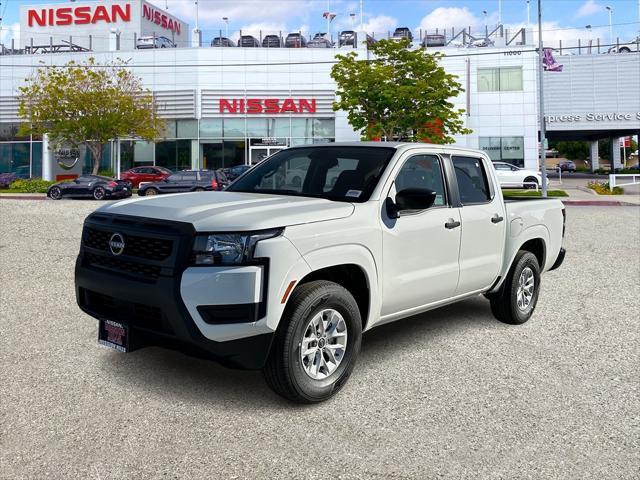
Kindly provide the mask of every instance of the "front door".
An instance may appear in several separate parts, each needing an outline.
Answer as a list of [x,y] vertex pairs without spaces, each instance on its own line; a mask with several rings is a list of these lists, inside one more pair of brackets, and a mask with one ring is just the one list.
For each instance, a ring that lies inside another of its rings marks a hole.
[[387,196],[394,200],[397,192],[409,188],[423,188],[434,190],[437,195],[433,206],[428,209],[394,219],[389,217],[384,205],[382,211],[383,253],[383,287],[382,316],[390,315],[443,300],[453,296],[457,285],[459,272],[458,257],[461,238],[460,218],[459,209],[451,207],[449,195],[445,186],[443,170],[443,159],[436,155],[408,154],[395,176],[394,183]]
[[505,243],[505,215],[502,200],[492,187],[488,163],[485,158],[469,156],[453,156],[452,159],[456,176],[461,204],[462,239],[460,249],[460,278],[456,295],[464,294],[488,288],[494,283],[501,268],[503,260],[503,250]]

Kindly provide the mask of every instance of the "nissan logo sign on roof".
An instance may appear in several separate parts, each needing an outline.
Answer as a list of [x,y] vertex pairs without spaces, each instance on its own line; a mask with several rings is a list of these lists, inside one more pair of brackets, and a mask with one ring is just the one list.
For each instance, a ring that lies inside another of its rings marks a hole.
[[167,37],[179,46],[187,46],[189,39],[189,25],[162,9],[142,0],[115,1],[101,2],[76,2],[72,4],[54,4],[25,6],[21,7],[21,47],[53,43],[57,44],[69,42],[70,37],[73,44],[95,51],[109,50],[109,37],[112,31],[119,32],[121,49],[134,48],[136,38],[153,35]]

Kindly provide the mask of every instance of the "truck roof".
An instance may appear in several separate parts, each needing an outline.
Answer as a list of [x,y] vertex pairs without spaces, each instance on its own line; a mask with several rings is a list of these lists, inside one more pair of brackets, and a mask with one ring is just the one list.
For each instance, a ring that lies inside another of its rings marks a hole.
[[417,147],[429,150],[438,151],[445,150],[462,152],[486,154],[483,151],[466,147],[458,146],[455,144],[434,144],[415,142],[390,142],[368,141],[354,141],[352,142],[339,142],[316,144],[297,145],[288,148],[301,148],[316,147],[320,148],[339,147],[366,147],[389,148],[402,149],[415,148]]

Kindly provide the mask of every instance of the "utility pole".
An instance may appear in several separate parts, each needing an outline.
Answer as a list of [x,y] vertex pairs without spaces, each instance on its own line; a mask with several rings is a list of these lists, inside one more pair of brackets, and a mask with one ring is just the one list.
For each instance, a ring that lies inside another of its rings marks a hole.
[[544,107],[544,86],[543,82],[544,62],[544,58],[542,32],[542,11],[541,4],[542,0],[538,0],[538,42],[539,40],[538,51],[539,56],[538,59],[539,109],[540,121],[540,143],[539,147],[540,153],[540,162],[542,182],[542,197],[547,197],[547,191],[548,187],[547,183],[546,154],[546,150],[545,146],[546,140],[546,123]]
[[614,44],[613,32],[612,21],[612,15],[613,9],[611,6],[607,6],[605,7],[608,12],[609,20],[609,44],[612,45]]
[[527,8],[527,26],[528,28],[531,24],[530,16],[531,12],[530,5],[530,0],[526,0]]

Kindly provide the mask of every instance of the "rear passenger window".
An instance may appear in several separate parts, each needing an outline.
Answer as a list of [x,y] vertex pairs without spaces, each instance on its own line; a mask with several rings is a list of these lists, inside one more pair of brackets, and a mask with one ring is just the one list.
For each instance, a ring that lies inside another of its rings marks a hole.
[[491,200],[491,193],[489,188],[488,177],[481,159],[470,157],[454,156],[453,160],[458,186],[460,197],[462,204],[486,203]]
[[440,158],[434,155],[419,155],[409,158],[402,167],[397,176],[395,182],[396,193],[409,188],[418,188],[429,189],[436,192],[436,199],[433,206],[443,206],[446,202],[444,183]]

